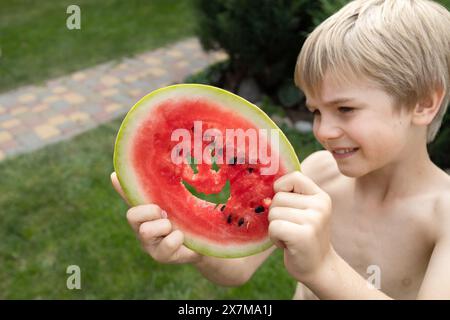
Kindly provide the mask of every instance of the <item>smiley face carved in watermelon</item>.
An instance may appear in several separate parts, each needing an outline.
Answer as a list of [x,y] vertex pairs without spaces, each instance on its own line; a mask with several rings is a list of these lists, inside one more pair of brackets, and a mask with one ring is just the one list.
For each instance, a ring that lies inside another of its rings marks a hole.
[[[186,246],[204,255],[229,258],[246,256],[260,252],[272,246],[268,234],[268,209],[274,193],[273,182],[282,175],[301,168],[298,159],[288,140],[271,119],[256,106],[236,95],[216,87],[194,84],[179,84],[156,90],[142,98],[129,112],[123,121],[117,136],[114,154],[114,167],[121,185],[130,204],[135,205],[154,203],[166,211],[173,226],[184,233]],[[227,197],[214,201],[214,194],[223,194],[225,189]]]

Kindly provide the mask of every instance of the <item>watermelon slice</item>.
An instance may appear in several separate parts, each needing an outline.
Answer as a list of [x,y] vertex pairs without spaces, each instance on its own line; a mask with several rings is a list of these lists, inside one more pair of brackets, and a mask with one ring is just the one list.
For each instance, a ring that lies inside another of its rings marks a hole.
[[[185,246],[205,255],[230,258],[246,256],[261,252],[272,245],[268,235],[268,209],[274,193],[273,182],[282,175],[301,168],[298,159],[290,143],[272,120],[259,108],[237,95],[215,87],[196,84],[181,84],[158,89],[145,96],[130,110],[123,121],[117,136],[114,153],[114,165],[119,181],[130,204],[135,205],[155,203],[165,210],[174,228],[182,230],[185,236]],[[226,193],[226,198],[214,197]]]

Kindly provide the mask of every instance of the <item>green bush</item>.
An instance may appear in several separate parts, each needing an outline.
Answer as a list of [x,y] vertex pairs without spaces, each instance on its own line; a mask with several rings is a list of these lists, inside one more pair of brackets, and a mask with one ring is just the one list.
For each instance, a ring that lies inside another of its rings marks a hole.
[[431,158],[435,164],[442,168],[450,168],[450,114],[447,112],[444,118],[440,131],[437,136],[435,140],[429,145],[429,150]]
[[327,18],[336,12],[346,4],[351,1],[349,0],[319,0],[320,6],[318,10],[313,13],[313,20],[315,25],[318,25]]
[[282,0],[278,1],[268,0],[230,0],[226,1],[218,0],[196,0],[196,6],[199,20],[197,32],[204,49],[224,49],[230,57],[230,69],[225,80],[227,88],[235,92],[241,80],[246,77],[253,77],[266,93],[271,93],[286,79],[292,79],[296,59],[307,33],[314,27],[312,12],[319,10],[319,2],[307,0]]

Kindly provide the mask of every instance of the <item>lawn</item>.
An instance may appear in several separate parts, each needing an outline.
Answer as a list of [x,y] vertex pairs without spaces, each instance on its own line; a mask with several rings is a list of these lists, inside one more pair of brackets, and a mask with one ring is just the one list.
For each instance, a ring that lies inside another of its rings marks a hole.
[[[205,279],[190,265],[163,265],[155,262],[141,249],[126,221],[126,207],[110,185],[109,175],[112,170],[112,154],[115,137],[120,123],[119,119],[79,136],[70,141],[49,146],[36,152],[0,162],[0,233],[2,237],[0,244],[0,299],[202,299],[290,299],[294,293],[295,283],[284,268],[282,254],[279,250],[264,264],[246,285],[235,288],[218,287]],[[67,277],[66,270],[69,265],[78,265],[81,269],[81,290],[68,290],[66,286]],[[302,141],[300,135],[294,136],[294,132],[287,132],[294,143]],[[314,145],[303,147],[306,155],[311,151]]]
[[32,83],[39,83],[46,79],[55,77],[103,62],[127,56],[164,45],[174,41],[194,34],[195,18],[191,0],[163,0],[141,1],[103,0],[99,1],[79,0],[76,3],[81,9],[81,30],[69,30],[66,26],[66,20],[71,15],[66,13],[67,7],[75,2],[68,0],[42,0],[38,2],[26,0],[1,0],[0,8],[0,92],[22,85]]
[[[164,265],[154,262],[141,248],[125,219],[127,207],[113,190],[108,179],[112,169],[112,155],[115,137],[121,118],[67,141],[37,151],[0,162],[0,235],[0,299],[267,299],[290,299],[294,293],[295,283],[283,267],[282,253],[278,251],[262,266],[248,283],[238,288],[225,288],[214,285],[205,279],[190,265]],[[36,83],[109,60],[116,59],[161,46],[194,34],[195,20],[191,0],[179,1],[170,0],[132,1],[109,0],[99,1],[80,0],[76,3],[81,9],[81,30],[66,29],[67,7],[73,2],[64,0],[44,0],[32,5],[26,0],[0,2],[0,92],[25,84]],[[311,141],[311,136],[301,136],[291,129],[284,128],[302,158],[316,147]],[[81,268],[81,290],[67,290],[67,266],[76,265]],[[264,106],[270,114],[272,106]]]

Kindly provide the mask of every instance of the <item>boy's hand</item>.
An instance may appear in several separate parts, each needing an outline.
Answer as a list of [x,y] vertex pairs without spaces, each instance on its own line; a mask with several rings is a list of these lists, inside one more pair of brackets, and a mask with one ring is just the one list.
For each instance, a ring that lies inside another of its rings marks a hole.
[[[145,251],[151,255],[157,261],[163,263],[192,263],[200,261],[202,256],[196,253],[183,245],[184,237],[183,233],[178,230],[173,230],[172,225],[167,218],[167,214],[158,206],[154,204],[149,204],[130,208],[127,213],[127,218],[130,225],[138,237]],[[115,189],[121,196],[127,202],[123,191],[118,180],[115,171],[111,175],[111,181]]]
[[287,271],[298,281],[303,282],[311,277],[315,276],[328,260],[333,251],[331,246],[329,229],[332,204],[329,195],[322,190],[309,178],[297,171],[288,174],[278,179],[274,184],[275,193],[269,212],[269,234],[273,242],[279,247],[284,249],[284,260]]

